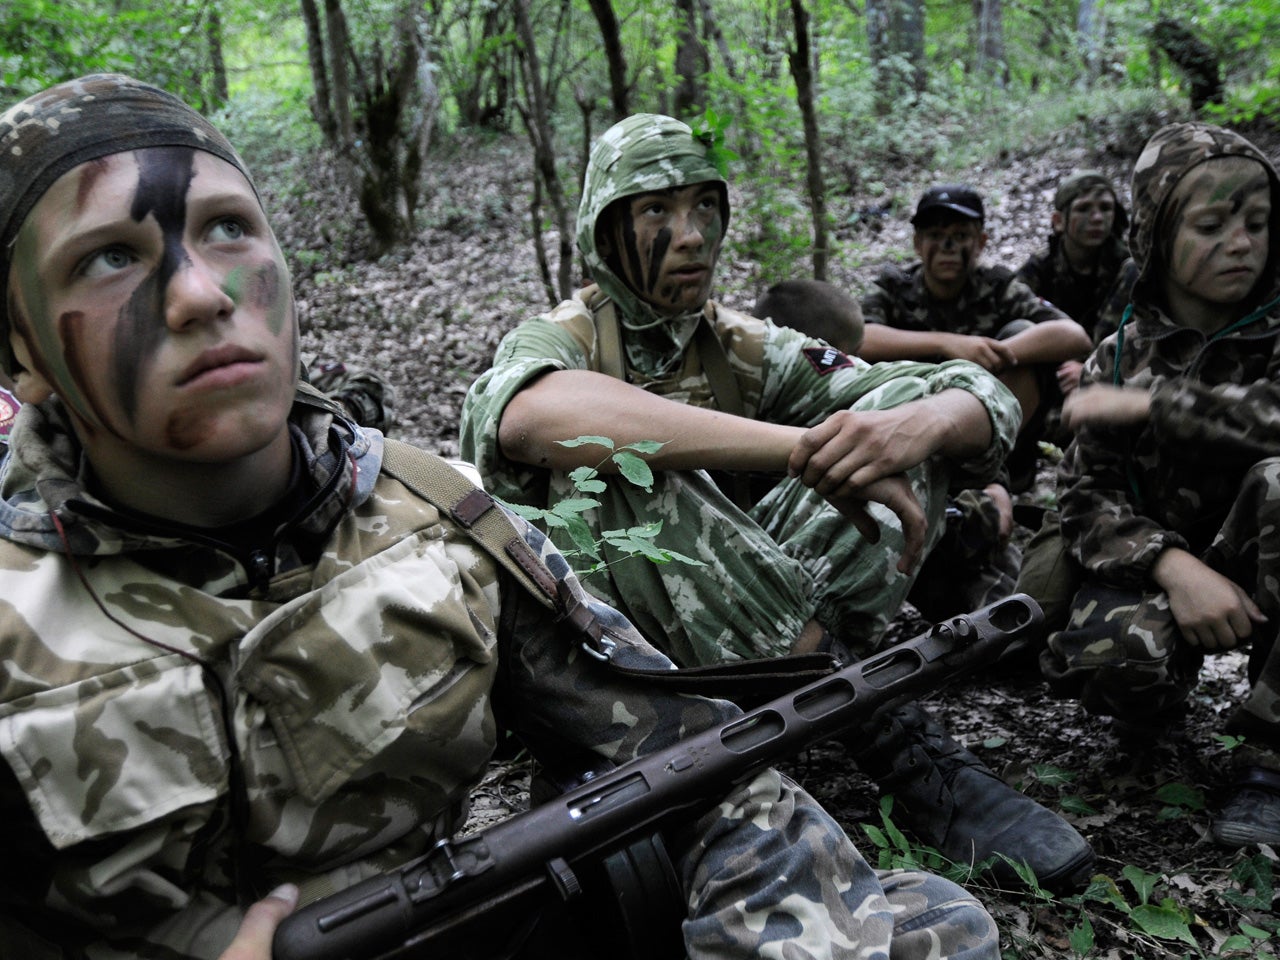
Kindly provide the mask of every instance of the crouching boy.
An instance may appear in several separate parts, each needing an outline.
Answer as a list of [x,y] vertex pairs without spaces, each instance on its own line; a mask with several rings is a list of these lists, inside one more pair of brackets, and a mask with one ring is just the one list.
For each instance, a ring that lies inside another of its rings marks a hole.
[[1041,663],[1050,682],[1062,693],[1078,696],[1089,711],[1116,717],[1131,735],[1155,737],[1179,720],[1205,655],[1249,644],[1250,693],[1229,717],[1226,728],[1247,738],[1232,795],[1213,823],[1213,836],[1226,845],[1280,841],[1280,658],[1274,653],[1275,628],[1280,619],[1280,312],[1277,266],[1280,182],[1269,159],[1245,138],[1215,126],[1186,123],[1163,127],[1146,145],[1132,172],[1133,223],[1129,242],[1139,273],[1129,313],[1088,362],[1080,389],[1064,405],[1064,423],[1077,432],[1059,483],[1062,532],[1087,573],[1065,629],[1050,636]]

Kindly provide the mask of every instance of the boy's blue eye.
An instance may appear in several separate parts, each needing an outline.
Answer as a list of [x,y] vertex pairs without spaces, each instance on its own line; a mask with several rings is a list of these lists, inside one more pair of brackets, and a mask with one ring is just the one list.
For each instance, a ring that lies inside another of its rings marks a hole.
[[245,236],[246,231],[243,223],[235,218],[228,217],[215,222],[210,232],[211,239],[223,241],[233,241],[241,239]]
[[104,276],[125,269],[133,263],[135,258],[126,248],[119,246],[110,246],[97,251],[82,261],[79,271],[81,275],[92,278]]

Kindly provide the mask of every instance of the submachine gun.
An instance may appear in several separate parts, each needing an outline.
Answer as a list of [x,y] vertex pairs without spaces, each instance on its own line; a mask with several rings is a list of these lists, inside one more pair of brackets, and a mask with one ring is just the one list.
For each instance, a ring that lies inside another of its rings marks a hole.
[[[400,868],[304,906],[286,919],[275,935],[274,960],[446,960],[495,955],[474,950],[496,927],[511,930],[512,918],[582,897],[603,864],[642,850],[665,859],[661,833],[685,825],[763,769],[847,728],[863,725],[877,712],[915,699],[976,666],[992,662],[1009,643],[1041,624],[1044,614],[1029,596],[1018,594],[980,610],[943,621],[921,634],[749,711],[738,718],[596,776],[560,796],[468,837],[440,840],[428,854]],[[655,891],[625,891],[644,900]],[[679,917],[670,924],[678,943]],[[625,949],[608,951],[625,957]]]

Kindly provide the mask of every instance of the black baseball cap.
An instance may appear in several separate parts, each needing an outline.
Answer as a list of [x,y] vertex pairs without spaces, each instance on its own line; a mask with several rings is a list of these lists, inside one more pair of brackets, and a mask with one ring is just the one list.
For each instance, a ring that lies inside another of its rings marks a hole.
[[925,191],[918,203],[916,211],[910,222],[916,227],[943,218],[949,213],[981,223],[984,219],[984,207],[981,197],[974,188],[965,184],[934,185]]

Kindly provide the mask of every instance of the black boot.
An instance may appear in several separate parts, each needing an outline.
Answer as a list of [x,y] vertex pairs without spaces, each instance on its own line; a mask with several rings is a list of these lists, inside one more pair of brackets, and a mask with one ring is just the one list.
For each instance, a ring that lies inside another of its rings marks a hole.
[[[1085,885],[1092,873],[1095,855],[1084,837],[1059,816],[1004,782],[975,756],[950,738],[941,725],[914,703],[888,711],[869,746],[866,742],[867,730],[846,738],[849,746],[861,740],[854,752],[860,768],[877,782],[882,794],[893,794],[897,823],[956,863],[976,863],[998,853],[1028,865],[1042,888],[1060,893]],[[1017,886],[1020,881],[1008,863],[997,857],[990,874],[998,883]]]

